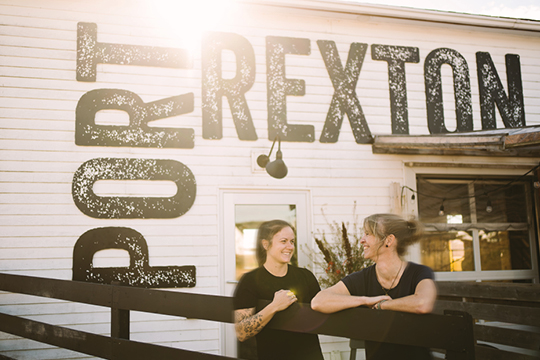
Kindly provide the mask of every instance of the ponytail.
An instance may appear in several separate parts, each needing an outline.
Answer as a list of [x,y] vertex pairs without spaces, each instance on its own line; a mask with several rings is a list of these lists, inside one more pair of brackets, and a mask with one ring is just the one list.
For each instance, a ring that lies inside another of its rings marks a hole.
[[377,238],[381,240],[385,238],[389,235],[394,235],[397,242],[397,252],[400,257],[405,254],[409,246],[420,241],[424,231],[423,225],[418,220],[406,220],[401,217],[394,214],[374,214],[364,220],[364,227],[370,232],[374,234]]

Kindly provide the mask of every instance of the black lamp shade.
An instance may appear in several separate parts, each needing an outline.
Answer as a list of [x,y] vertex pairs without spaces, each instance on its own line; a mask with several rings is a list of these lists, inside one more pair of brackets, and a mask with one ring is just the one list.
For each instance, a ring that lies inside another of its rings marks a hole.
[[266,170],[269,175],[275,178],[279,179],[283,178],[287,175],[288,171],[287,167],[282,159],[282,153],[279,149],[276,155],[276,160],[271,162],[266,165]]
[[262,154],[263,155],[259,155],[257,159],[257,163],[261,168],[265,168],[266,166],[269,162],[269,156]]

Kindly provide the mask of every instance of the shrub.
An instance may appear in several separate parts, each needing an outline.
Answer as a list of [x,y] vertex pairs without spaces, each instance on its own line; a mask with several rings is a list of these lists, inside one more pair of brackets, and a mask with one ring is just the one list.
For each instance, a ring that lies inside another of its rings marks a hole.
[[324,270],[324,274],[319,276],[319,282],[322,288],[326,288],[335,284],[348,275],[369,266],[373,264],[373,262],[364,258],[363,253],[363,246],[359,243],[363,235],[363,232],[356,222],[347,230],[348,223],[341,222],[341,225],[335,221],[329,224],[331,231],[329,235],[324,232],[320,235],[315,235],[314,238],[320,252],[310,251],[310,258],[314,264],[320,267]]

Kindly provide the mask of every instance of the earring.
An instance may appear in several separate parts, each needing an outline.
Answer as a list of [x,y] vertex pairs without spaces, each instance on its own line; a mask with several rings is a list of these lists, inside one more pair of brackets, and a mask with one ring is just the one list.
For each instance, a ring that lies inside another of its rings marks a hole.
[[384,245],[388,248],[389,247],[388,244]]

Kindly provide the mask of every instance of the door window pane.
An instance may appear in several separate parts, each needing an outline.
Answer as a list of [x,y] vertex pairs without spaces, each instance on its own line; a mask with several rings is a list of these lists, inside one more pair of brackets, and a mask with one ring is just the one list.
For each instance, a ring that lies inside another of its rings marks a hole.
[[[239,280],[243,274],[258,267],[255,251],[256,247],[257,231],[260,225],[266,221],[278,219],[286,221],[296,229],[296,206],[285,204],[283,205],[235,205],[235,243],[236,265],[236,280]],[[291,261],[293,265],[297,266],[297,250],[296,248],[298,241],[295,241],[295,252]]]
[[450,231],[448,232],[427,232],[420,243],[422,264],[429,266],[435,271],[440,272],[474,271],[473,236],[471,232],[463,231]]

